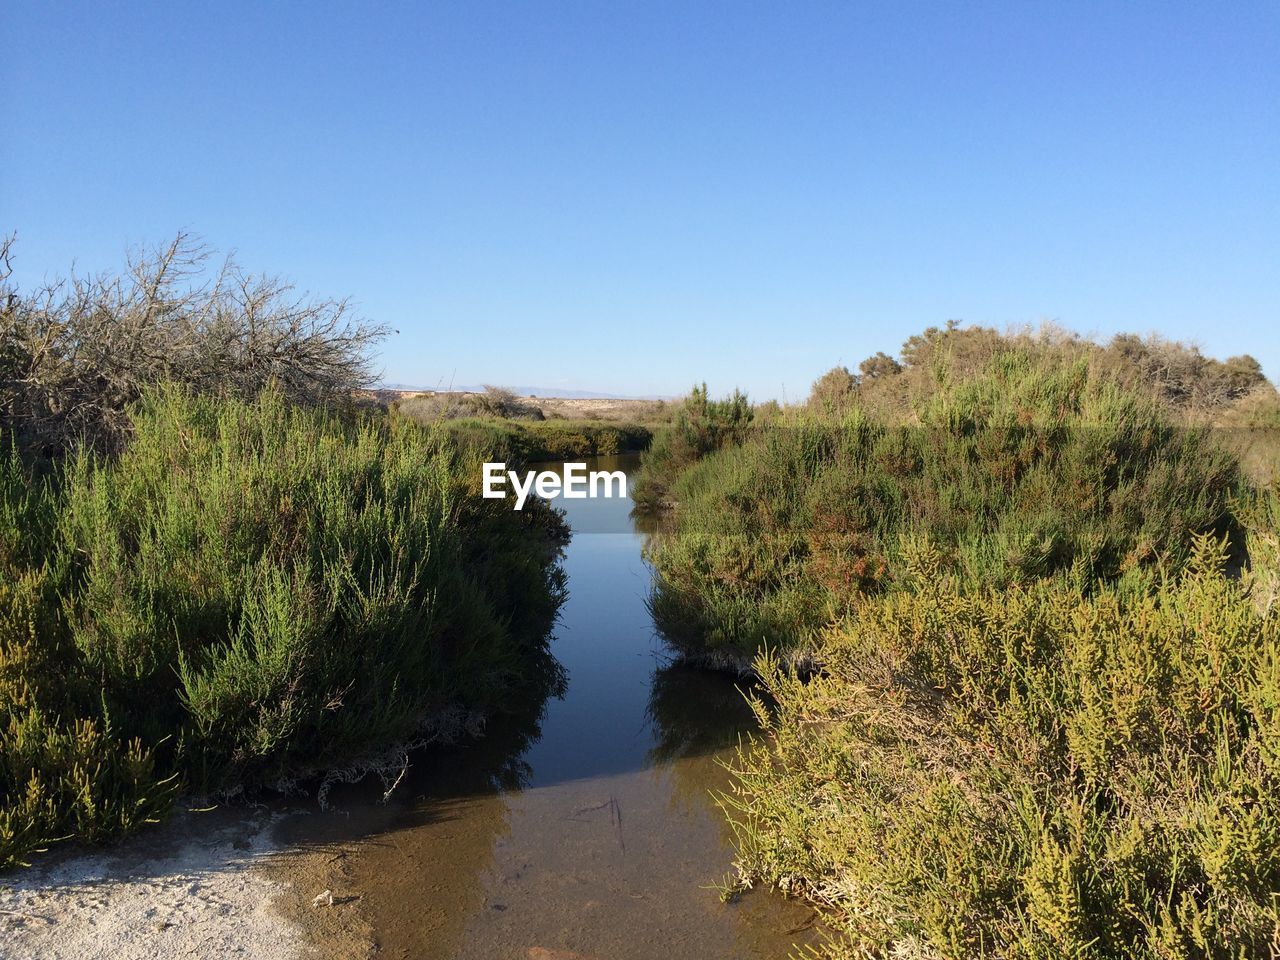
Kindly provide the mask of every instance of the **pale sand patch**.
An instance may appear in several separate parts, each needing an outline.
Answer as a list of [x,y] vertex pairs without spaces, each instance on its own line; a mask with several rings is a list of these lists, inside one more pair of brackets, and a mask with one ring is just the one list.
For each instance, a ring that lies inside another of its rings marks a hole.
[[276,910],[272,904],[292,886],[276,869],[267,877],[265,860],[275,852],[271,815],[242,811],[180,815],[102,851],[76,850],[36,858],[34,867],[12,871],[0,880],[0,957],[52,960],[161,960],[165,958],[258,958],[282,960],[313,956],[303,929]]

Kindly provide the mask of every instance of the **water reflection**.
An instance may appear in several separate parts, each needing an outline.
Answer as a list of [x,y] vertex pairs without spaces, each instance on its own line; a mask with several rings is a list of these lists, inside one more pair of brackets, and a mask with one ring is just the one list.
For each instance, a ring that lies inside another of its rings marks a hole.
[[[527,960],[541,951],[570,951],[585,958],[784,957],[810,913],[804,908],[761,894],[723,905],[710,885],[726,874],[732,858],[727,827],[709,795],[728,786],[722,762],[753,719],[734,679],[666,663],[646,608],[651,574],[641,555],[643,536],[629,525],[629,501],[562,501],[575,535],[563,561],[570,591],[550,646],[557,662],[501,716],[492,718],[479,741],[423,754],[390,808],[371,815],[352,803],[351,822],[370,836],[352,860],[351,881],[359,888],[362,911],[383,953],[399,957]],[[600,457],[588,469],[630,469],[635,460]]]
[[752,726],[753,716],[744,691],[748,681],[674,663],[653,672],[647,709],[653,742],[647,757],[650,764],[662,764],[686,757],[696,757],[725,750],[735,745],[740,735]]
[[[462,747],[459,769],[468,771],[480,790],[512,791],[528,787],[533,781],[534,769],[529,757],[530,749],[541,740],[549,701],[564,698],[568,678],[564,667],[548,650],[537,657],[528,680],[511,691],[502,706],[486,720],[479,736],[468,740]],[[438,764],[428,762],[414,765],[413,769],[423,771],[410,779],[410,791],[416,784],[427,790],[431,785],[431,771]]]

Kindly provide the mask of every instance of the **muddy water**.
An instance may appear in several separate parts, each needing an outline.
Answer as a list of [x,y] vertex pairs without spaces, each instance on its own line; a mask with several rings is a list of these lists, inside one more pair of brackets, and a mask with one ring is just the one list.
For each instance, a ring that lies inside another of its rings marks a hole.
[[[455,748],[434,750],[416,758],[407,783],[390,806],[371,809],[348,796],[350,819],[366,833],[345,863],[345,878],[380,954],[393,957],[546,960],[575,957],[645,960],[785,957],[793,945],[815,937],[810,910],[768,894],[752,892],[735,903],[723,903],[712,885],[726,875],[732,861],[728,830],[709,793],[728,785],[720,760],[753,721],[732,679],[666,663],[645,606],[650,573],[641,558],[642,538],[629,521],[629,500],[558,500],[576,533],[564,559],[570,592],[550,649],[560,666],[513,716],[490,724],[483,739]],[[590,468],[631,470],[633,458],[598,458]]]

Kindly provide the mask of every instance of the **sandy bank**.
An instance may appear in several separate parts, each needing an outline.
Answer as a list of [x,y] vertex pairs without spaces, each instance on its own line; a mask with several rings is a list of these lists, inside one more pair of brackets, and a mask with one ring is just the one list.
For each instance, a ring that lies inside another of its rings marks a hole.
[[275,852],[269,815],[239,813],[183,814],[101,852],[80,850],[43,856],[31,869],[14,871],[0,878],[0,957],[60,960],[256,957],[285,960],[312,955],[300,924],[285,919],[274,904],[292,885],[266,863]]

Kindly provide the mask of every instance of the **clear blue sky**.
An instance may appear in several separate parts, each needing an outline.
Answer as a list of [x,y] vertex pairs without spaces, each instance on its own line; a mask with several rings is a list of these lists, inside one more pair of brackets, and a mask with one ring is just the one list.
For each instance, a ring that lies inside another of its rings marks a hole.
[[382,355],[386,380],[425,384],[499,382],[665,395],[705,378],[717,392],[740,385],[756,396],[800,397],[823,369],[897,347],[907,335],[951,318],[1000,326],[1048,319],[1103,336],[1125,329],[1196,340],[1212,355],[1252,352],[1280,380],[1280,3],[1273,3],[434,3],[8,3],[0,14],[4,133],[0,140],[0,230],[19,231],[17,281],[120,264],[125,247],[191,228],[253,268],[285,274],[315,293],[352,296],[366,314],[400,329]]

